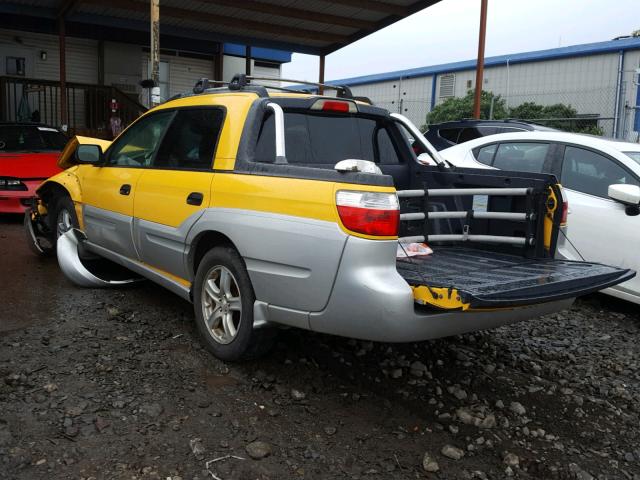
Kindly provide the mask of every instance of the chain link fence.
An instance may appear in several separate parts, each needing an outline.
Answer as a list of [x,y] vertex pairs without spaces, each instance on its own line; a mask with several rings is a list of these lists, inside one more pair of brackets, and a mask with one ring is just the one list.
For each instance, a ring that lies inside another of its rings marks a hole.
[[[622,77],[620,84],[591,86],[589,81],[571,85],[564,78],[538,76],[532,87],[522,88],[502,82],[492,88],[490,82],[484,90],[494,95],[494,102],[488,108],[485,118],[498,119],[509,118],[530,121],[561,130],[594,134],[634,142],[639,142],[639,133],[633,129],[637,126],[636,115],[640,116],[640,109],[636,105],[636,93],[639,88],[635,71],[626,71]],[[433,77],[413,78],[352,87],[355,94],[368,97],[377,105],[392,112],[402,113],[418,126],[426,128],[429,113],[450,98],[463,98],[469,90],[457,88],[452,92],[452,96],[438,97],[440,91],[432,86]],[[457,120],[473,116],[470,111],[448,120]],[[432,94],[436,95],[434,102],[431,98]],[[461,87],[469,86],[466,82]]]

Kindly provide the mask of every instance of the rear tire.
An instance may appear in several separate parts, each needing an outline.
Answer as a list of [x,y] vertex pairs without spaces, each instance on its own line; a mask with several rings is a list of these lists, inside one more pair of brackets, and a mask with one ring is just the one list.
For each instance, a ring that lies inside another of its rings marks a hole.
[[243,260],[234,248],[221,246],[212,249],[204,255],[198,267],[194,284],[193,296],[196,325],[201,339],[206,348],[215,356],[224,361],[235,361],[255,358],[268,352],[274,343],[275,332],[271,328],[253,329],[254,320],[253,311],[255,296],[251,282]]

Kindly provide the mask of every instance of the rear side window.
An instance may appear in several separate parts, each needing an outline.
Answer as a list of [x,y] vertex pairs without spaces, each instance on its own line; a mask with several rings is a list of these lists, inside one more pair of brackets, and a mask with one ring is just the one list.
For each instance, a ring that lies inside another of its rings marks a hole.
[[567,188],[603,198],[608,198],[608,186],[615,184],[625,184],[640,185],[640,182],[625,169],[610,159],[593,151],[567,145],[565,149],[561,178],[562,185]]
[[[385,124],[371,118],[351,116],[332,116],[290,112],[285,112],[285,142],[287,161],[291,164],[334,165],[343,159],[360,159],[373,161],[380,164],[398,164],[400,160],[390,134]],[[275,132],[274,119],[271,114],[263,123],[256,148],[255,162],[273,163],[275,159]]]
[[545,161],[549,147],[549,143],[500,143],[493,162],[493,166],[499,169],[510,170],[534,173],[542,173]]
[[444,139],[456,144],[458,143],[458,137],[460,133],[460,129],[454,128],[444,128],[446,129],[441,129],[438,131],[438,135]]
[[152,166],[156,168],[205,170],[212,169],[215,148],[224,121],[224,112],[221,108],[193,109],[178,110],[175,117],[163,138],[162,143],[156,155]]
[[488,165],[492,165],[494,156],[498,145],[493,143],[492,145],[488,145],[474,151],[475,158],[479,162]]
[[461,143],[495,133],[496,129],[493,127],[482,127],[478,128],[474,127],[464,128],[460,134],[458,139],[458,143]]

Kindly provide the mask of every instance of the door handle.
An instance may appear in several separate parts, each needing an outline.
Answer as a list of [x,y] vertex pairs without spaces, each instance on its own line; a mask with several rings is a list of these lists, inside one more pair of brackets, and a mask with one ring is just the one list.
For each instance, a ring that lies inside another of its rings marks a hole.
[[120,188],[119,193],[122,195],[127,196],[130,194],[131,190],[131,185],[129,184],[123,184]]
[[202,193],[198,192],[192,192],[187,196],[186,203],[190,205],[198,206],[202,204],[204,198]]

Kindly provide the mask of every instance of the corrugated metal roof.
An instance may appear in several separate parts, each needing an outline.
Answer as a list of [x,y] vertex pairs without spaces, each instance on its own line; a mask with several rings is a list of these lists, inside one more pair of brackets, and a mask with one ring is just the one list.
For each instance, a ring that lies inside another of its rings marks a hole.
[[[211,35],[209,41],[228,41],[260,47],[275,48],[296,52],[318,54],[327,54],[431,5],[441,0],[344,0],[340,1],[324,0],[162,0],[160,7],[161,35],[167,31],[189,38],[189,31]],[[149,4],[148,0],[77,0],[73,2],[63,2],[52,0],[11,0],[0,3],[0,19],[3,14],[23,15],[33,18],[45,18],[50,21],[58,16],[60,5],[72,6],[66,17],[69,22],[117,28],[133,28],[133,22],[139,22],[138,29],[148,30]]]
[[[640,37],[635,38],[623,38],[615,40],[543,50],[489,57],[485,58],[485,67],[504,65],[508,62],[512,64],[574,57],[601,54],[620,51],[640,49]],[[476,59],[464,61],[436,65],[349,78],[328,81],[327,84],[348,85],[359,85],[399,79],[401,76],[403,79],[428,76],[459,71],[476,69]]]

